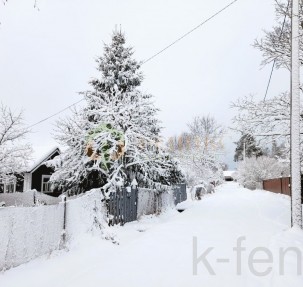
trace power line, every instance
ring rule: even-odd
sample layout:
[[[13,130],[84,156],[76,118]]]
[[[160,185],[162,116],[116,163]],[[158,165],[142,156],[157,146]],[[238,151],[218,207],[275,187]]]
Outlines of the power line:
[[[82,99],[78,101],[59,111],[51,115],[46,118],[43,119],[38,122],[36,122],[36,123],[29,126],[28,128],[31,128],[45,121],[46,121],[51,118],[57,115],[70,108],[74,106],[83,101],[85,100],[83,99]]]
[[[234,0],[227,5],[205,20],[180,37],[164,48],[147,59],[148,60],[143,61],[142,65],[150,61],[171,47],[202,26],[208,22],[227,9],[239,0]],[[31,128],[59,114],[73,106],[77,105],[79,103],[85,99],[81,99],[81,100],[76,102],[65,108],[35,123],[27,128]]]
[[[210,17],[205,20],[180,37],[170,44],[152,56],[143,62],[143,64],[144,64],[156,57],[165,51],[178,42],[196,30],[214,18],[232,5],[239,0],[234,0],[223,8],[221,9]]]
[[[263,102],[264,100],[265,102],[268,92],[272,77],[274,69],[276,63],[276,59],[274,59],[270,74],[266,90],[264,98]],[[282,36],[286,21],[287,15],[287,11],[289,7],[290,1],[291,0],[288,0],[288,1],[285,14],[284,17],[284,18],[281,29],[279,37],[279,41]]]

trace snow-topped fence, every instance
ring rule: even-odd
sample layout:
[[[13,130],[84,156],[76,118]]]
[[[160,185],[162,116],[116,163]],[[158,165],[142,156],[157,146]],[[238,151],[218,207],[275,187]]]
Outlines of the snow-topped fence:
[[[123,225],[124,223],[136,220],[142,216],[142,215],[159,214],[169,208],[174,208],[179,203],[187,199],[186,186],[185,184],[180,184],[173,187],[168,187],[164,190],[159,191],[154,189],[136,188],[123,188],[115,192],[110,194],[109,202],[108,202],[110,218],[110,225],[119,224]]]
[[[44,205],[25,207],[4,207],[0,208],[0,270],[5,270],[14,267],[43,255],[48,254],[65,246],[65,242],[69,242],[79,235],[91,232],[96,232],[103,236],[108,236],[103,232],[107,223],[107,212],[105,203],[101,190],[97,189],[88,192],[78,197],[53,205]],[[121,198],[118,192],[112,203],[112,211],[117,220],[112,222],[113,224],[122,223],[135,220],[145,214],[157,214],[170,207],[174,207],[183,198],[179,194],[185,192],[186,197],[186,186],[181,187],[176,187],[172,189],[160,192],[153,190],[144,189],[132,190],[126,190]]]
[[[57,204],[60,202],[60,198],[51,196],[37,191],[35,190],[31,190],[24,192],[4,193],[0,193],[0,206],[22,206],[26,207],[40,205],[52,205]]]
[[[276,193],[280,193],[286,195],[291,196],[291,188],[290,183],[291,185],[291,181],[290,177],[281,177],[279,178],[275,178],[271,179],[263,180],[262,184],[262,188],[265,190],[270,191]],[[302,203],[303,205],[303,176],[301,179],[301,187]]]
[[[7,269],[17,266],[30,260],[59,248],[61,236],[63,228],[64,210],[62,203],[57,205],[32,207],[9,207],[0,209],[0,270]]]
[[[10,207],[0,208],[0,270],[8,269],[29,261],[44,254],[48,254],[64,246],[64,240],[69,241],[81,234],[93,231],[98,230],[105,218],[106,213],[101,201],[102,195],[99,190],[93,190],[75,199],[68,200],[66,204],[63,202],[56,205],[29,207]]]

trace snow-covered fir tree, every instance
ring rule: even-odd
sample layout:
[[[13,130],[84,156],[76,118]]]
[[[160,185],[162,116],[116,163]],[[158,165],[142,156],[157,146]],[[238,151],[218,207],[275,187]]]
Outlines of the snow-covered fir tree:
[[[138,90],[144,77],[140,71],[140,63],[133,58],[133,48],[125,46],[125,37],[122,32],[114,31],[112,37],[112,42],[104,47],[104,53],[97,61],[100,74],[98,78],[93,79],[90,83],[92,88],[83,94],[86,101],[86,107],[79,111],[75,111],[72,117],[58,122],[58,130],[57,139],[68,148],[61,156],[48,163],[56,167],[51,180],[62,188],[67,189],[73,188],[79,192],[96,187],[103,187],[103,190],[108,190],[112,187],[130,185],[135,178],[139,186],[150,187],[158,187],[177,183],[183,181],[183,175],[177,164],[161,145],[160,125],[156,115],[158,110],[154,106],[152,96]]]
[[[263,100],[259,100],[252,96],[246,96],[238,99],[236,102],[232,103],[232,108],[237,109],[237,114],[232,118],[233,124],[232,129],[242,134],[250,134],[263,146],[271,145],[274,140],[282,144],[279,153],[279,157],[283,159],[289,159],[290,147],[290,96],[288,91],[277,96]],[[303,132],[303,118],[302,105],[301,108],[301,116],[300,120],[301,136]],[[302,138],[301,140],[301,146],[300,150],[302,159],[303,149]]]
[[[262,150],[257,144],[255,139],[253,135],[249,134],[246,134],[242,135],[238,142],[236,142],[237,147],[236,147],[235,151],[234,160],[235,162],[242,161],[244,158],[244,147],[245,149],[245,157],[249,158],[254,157],[258,157],[263,155],[263,151]]]

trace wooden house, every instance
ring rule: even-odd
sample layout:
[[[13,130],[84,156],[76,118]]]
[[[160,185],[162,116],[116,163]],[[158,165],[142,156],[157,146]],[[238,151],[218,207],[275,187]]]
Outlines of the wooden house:
[[[49,180],[51,176],[54,171],[52,167],[46,167],[45,162],[52,159],[61,153],[59,148],[57,147],[50,151],[42,157],[29,168],[24,174],[23,191],[34,189],[38,191],[52,195],[53,192],[50,185]]]
[[[57,191],[52,189],[49,180],[51,176],[54,171],[54,169],[45,165],[45,162],[52,159],[61,153],[59,148],[57,147],[48,152],[32,165],[28,168],[21,174],[16,174],[15,177],[16,177],[14,181],[7,182],[3,183],[0,189],[0,192],[8,193],[13,192],[24,192],[30,190],[35,189],[40,192],[55,196],[61,195]]]

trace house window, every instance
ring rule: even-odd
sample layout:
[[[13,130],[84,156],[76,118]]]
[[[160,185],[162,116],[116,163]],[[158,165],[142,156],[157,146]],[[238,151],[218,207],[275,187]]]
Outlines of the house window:
[[[4,182],[0,183],[0,193],[12,193],[16,192],[16,183],[14,182],[5,182],[3,183]]]
[[[51,189],[51,185],[49,181],[51,176],[52,175],[42,175],[42,181],[41,188],[41,192],[48,193],[52,192]]]
[[[14,182],[6,184],[5,185],[5,191],[3,192],[8,193],[12,193],[16,192],[16,183],[12,183]]]

